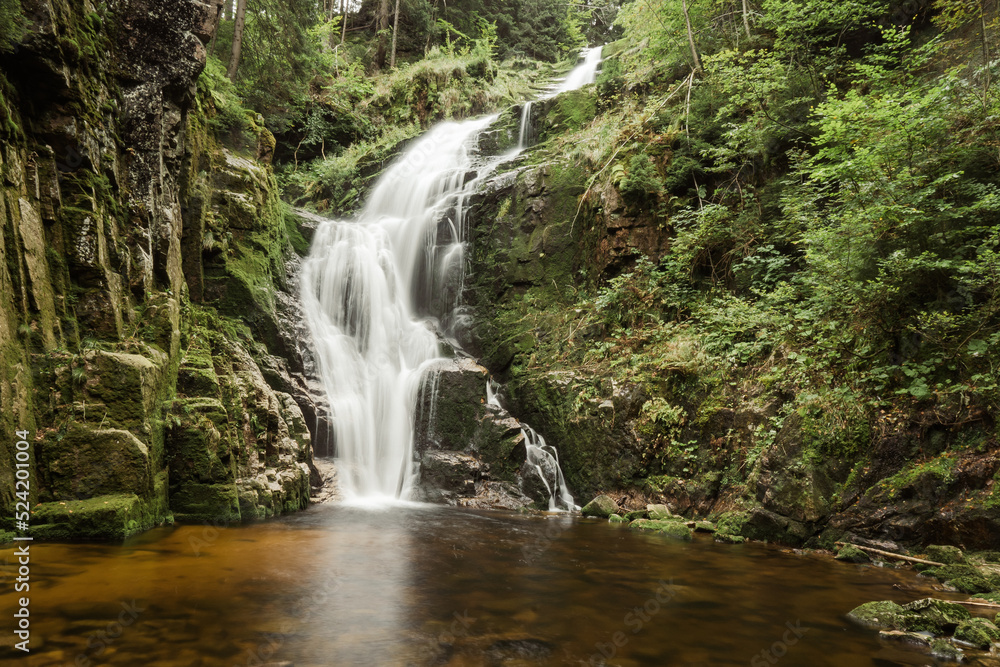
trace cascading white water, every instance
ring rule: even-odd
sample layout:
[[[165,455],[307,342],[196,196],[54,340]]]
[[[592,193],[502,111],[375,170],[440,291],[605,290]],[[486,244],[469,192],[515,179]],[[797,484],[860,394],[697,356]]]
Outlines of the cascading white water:
[[[552,95],[574,90],[595,81],[598,68],[601,62],[603,46],[599,46],[583,50],[582,54],[583,62],[573,69],[562,82],[553,88]]]
[[[413,438],[414,411],[419,392],[436,391],[436,386],[426,387],[425,373],[440,357],[437,335],[452,336],[458,323],[464,276],[465,201],[481,179],[510,154],[474,167],[473,138],[496,120],[496,115],[470,121],[440,123],[423,136],[380,178],[357,221],[326,220],[318,228],[301,274],[302,302],[320,376],[327,394],[342,493],[348,498],[408,499],[414,483]],[[529,465],[535,466],[550,491],[550,507],[574,507],[559,468],[557,453],[536,432],[525,426]],[[574,69],[553,94],[564,92],[593,81],[602,48],[586,50],[583,64]],[[517,153],[526,148],[530,135],[530,101],[523,108]]]
[[[302,298],[320,375],[328,396],[342,489],[346,497],[408,498],[413,484],[413,411],[425,368],[440,356],[435,328],[450,316],[460,296],[463,276],[463,205],[472,167],[471,139],[496,119],[492,116],[462,123],[442,123],[431,130],[382,176],[357,221],[327,220],[317,229],[310,254],[302,268]]]
[[[529,426],[522,424],[522,434],[525,439],[527,458],[527,464],[533,467],[545,486],[549,496],[549,511],[578,509],[566,485],[559,463],[557,450],[552,445],[547,445],[544,438]]]
[[[528,142],[530,139],[531,131],[530,118],[532,105],[532,101],[526,101],[524,104],[520,121],[520,126],[517,150],[519,152],[528,147]]]

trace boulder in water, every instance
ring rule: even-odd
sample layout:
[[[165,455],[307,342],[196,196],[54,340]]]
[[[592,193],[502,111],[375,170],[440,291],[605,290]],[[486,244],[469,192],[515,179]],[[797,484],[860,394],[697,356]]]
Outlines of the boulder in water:
[[[612,514],[617,512],[617,504],[613,499],[606,495],[599,495],[582,508],[581,513],[585,516],[589,516],[603,518],[608,518]]]
[[[969,644],[981,649],[988,650],[993,643],[1000,643],[1000,629],[993,623],[986,619],[980,618],[972,618],[959,624],[956,629],[954,635],[955,639]]]

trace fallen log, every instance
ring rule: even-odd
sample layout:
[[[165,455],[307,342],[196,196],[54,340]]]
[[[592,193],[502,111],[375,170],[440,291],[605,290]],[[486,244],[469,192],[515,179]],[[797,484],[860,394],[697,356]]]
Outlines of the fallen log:
[[[916,563],[938,567],[942,567],[946,564],[941,563],[886,551],[879,549],[846,542],[838,542],[834,544],[841,546],[850,546],[882,556],[908,562]]]

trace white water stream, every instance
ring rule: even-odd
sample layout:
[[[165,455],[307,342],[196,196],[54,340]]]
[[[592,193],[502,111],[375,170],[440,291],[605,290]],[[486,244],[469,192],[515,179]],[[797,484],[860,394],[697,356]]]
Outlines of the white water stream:
[[[349,499],[409,499],[414,484],[413,435],[414,412],[426,370],[440,358],[438,335],[452,336],[463,286],[465,262],[465,201],[479,181],[507,157],[484,160],[475,154],[475,138],[498,117],[490,116],[469,121],[439,123],[419,139],[380,178],[357,220],[327,220],[317,229],[309,255],[302,267],[302,300],[320,376],[328,397],[342,493]],[[584,64],[574,69],[560,87],[560,92],[593,80],[593,74],[579,73],[582,68],[597,68],[601,47],[587,51]],[[530,464],[550,469],[551,462],[540,462],[554,449],[526,433]],[[517,152],[526,146],[530,108],[525,105]],[[560,470],[561,493],[568,497]]]

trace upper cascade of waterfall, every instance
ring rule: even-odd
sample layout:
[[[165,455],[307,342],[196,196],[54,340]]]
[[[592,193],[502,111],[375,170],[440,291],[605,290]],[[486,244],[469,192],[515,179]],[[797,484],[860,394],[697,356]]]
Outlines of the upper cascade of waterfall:
[[[563,81],[555,86],[549,96],[553,96],[561,93],[570,91],[595,82],[598,69],[600,65],[603,46],[598,46],[584,49],[581,54],[582,62],[573,69],[569,73]]]
[[[458,303],[464,271],[464,204],[476,181],[474,137],[497,118],[492,116],[469,121],[440,123],[413,144],[379,180],[357,221],[327,220],[317,229],[310,253],[302,268],[302,301],[321,379],[328,396],[334,440],[339,460],[341,486],[346,497],[407,499],[412,491],[414,474],[412,425],[415,400],[423,381],[424,370],[440,357],[437,332]]]

